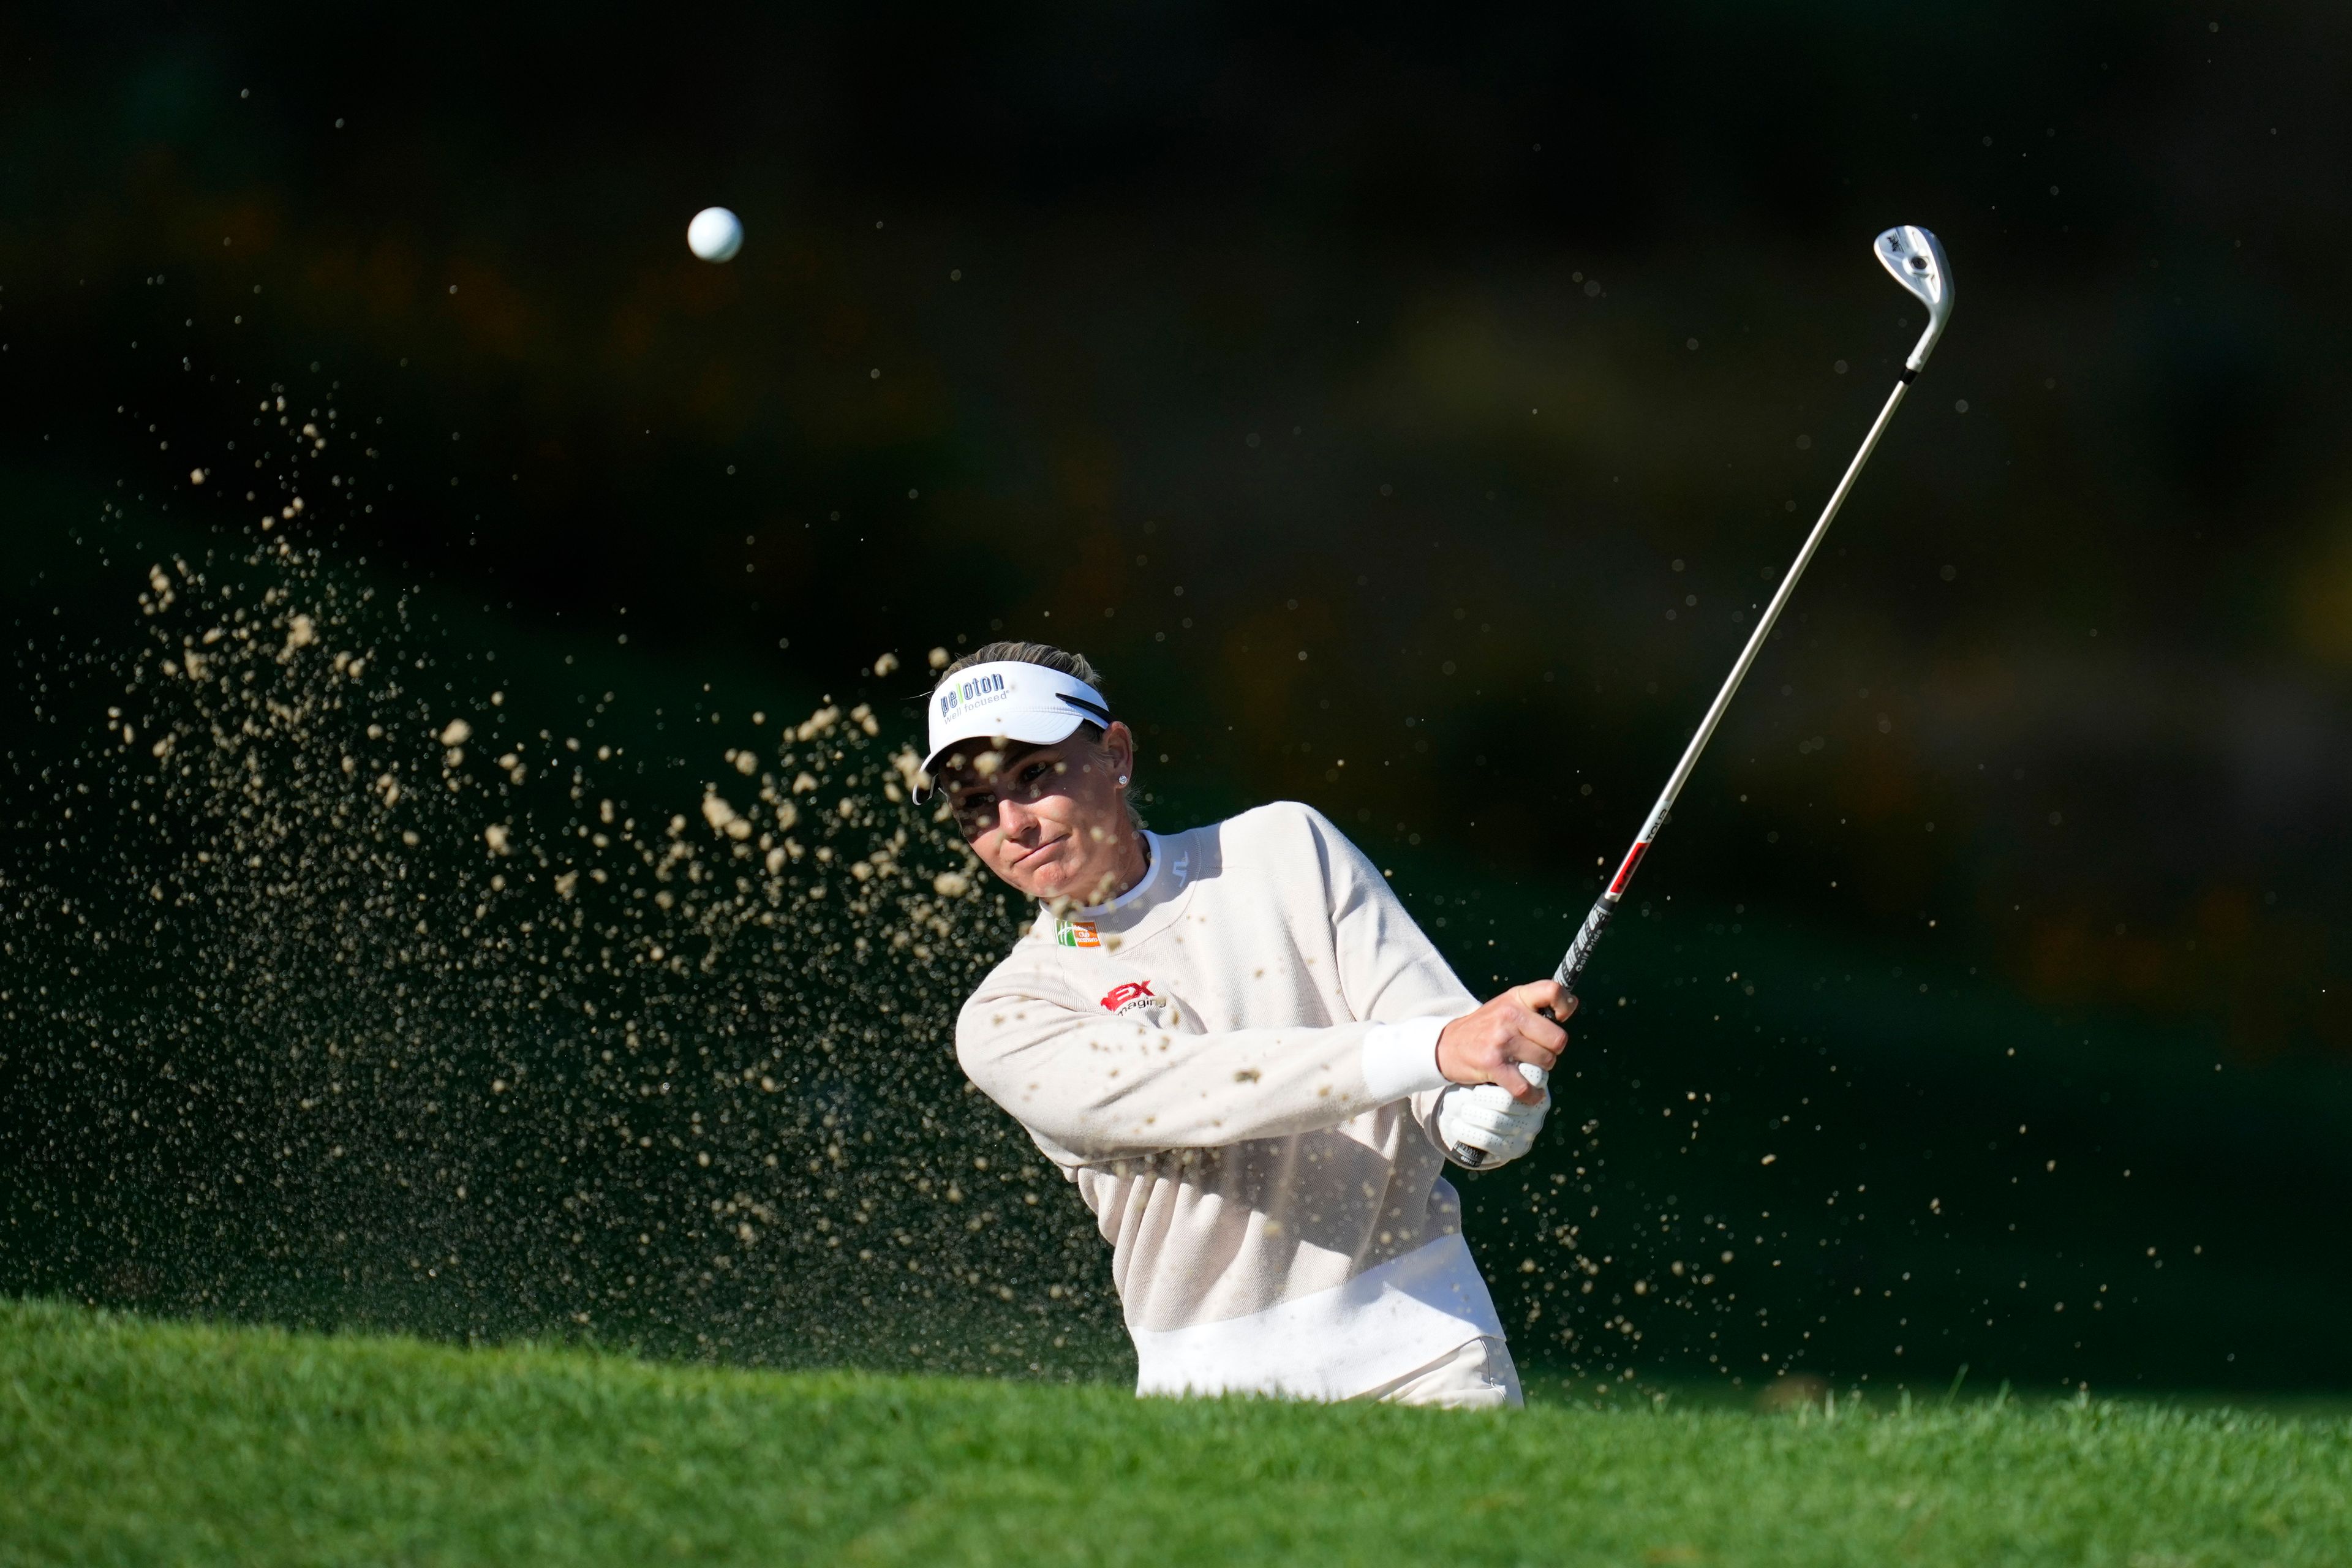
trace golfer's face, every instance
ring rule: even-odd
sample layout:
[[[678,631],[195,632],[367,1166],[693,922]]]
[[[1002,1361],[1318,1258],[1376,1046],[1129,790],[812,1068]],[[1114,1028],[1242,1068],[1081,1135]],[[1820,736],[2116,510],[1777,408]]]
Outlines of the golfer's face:
[[[982,753],[950,773],[942,784],[964,838],[991,870],[1022,892],[1043,900],[1067,896],[1089,902],[1094,884],[1109,871],[1124,817],[1108,758],[1097,747],[1078,742]]]

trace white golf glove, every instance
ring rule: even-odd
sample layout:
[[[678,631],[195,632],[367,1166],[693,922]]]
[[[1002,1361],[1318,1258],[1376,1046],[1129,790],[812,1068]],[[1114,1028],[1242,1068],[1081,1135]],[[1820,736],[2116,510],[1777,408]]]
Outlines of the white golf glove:
[[[1438,1105],[1438,1133],[1441,1145],[1449,1150],[1466,1144],[1486,1152],[1486,1170],[1509,1162],[1528,1153],[1542,1126],[1551,1100],[1548,1092],[1534,1105],[1522,1104],[1499,1085],[1454,1085],[1443,1091]],[[1518,1069],[1532,1085],[1542,1088],[1547,1075],[1541,1068],[1521,1063]]]

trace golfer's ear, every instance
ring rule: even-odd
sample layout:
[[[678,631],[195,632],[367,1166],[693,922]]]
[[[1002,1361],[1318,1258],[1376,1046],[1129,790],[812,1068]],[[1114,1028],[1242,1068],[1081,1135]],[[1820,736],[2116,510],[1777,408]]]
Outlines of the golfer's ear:
[[[1105,733],[1102,748],[1115,775],[1131,774],[1133,770],[1134,750],[1134,736],[1124,721],[1114,721]]]

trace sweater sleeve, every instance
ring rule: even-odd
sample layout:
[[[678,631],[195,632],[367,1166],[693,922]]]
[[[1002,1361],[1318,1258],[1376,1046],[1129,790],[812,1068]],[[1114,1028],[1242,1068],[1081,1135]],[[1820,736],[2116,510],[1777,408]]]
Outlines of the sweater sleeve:
[[[1375,1105],[1363,1072],[1364,1039],[1377,1026],[1363,1021],[1328,1027],[1255,1028],[1192,1034],[1153,1028],[1089,1008],[987,984],[966,1004],[958,1024],[958,1058],[972,1082],[1032,1131],[1082,1156],[1108,1156],[1168,1148],[1209,1147],[1296,1134],[1339,1125]]]
[[[1410,1112],[1433,1147],[1445,1151],[1436,1125],[1437,1105],[1446,1083],[1434,1066],[1435,1041],[1444,1024],[1475,1010],[1480,1005],[1403,907],[1384,876],[1336,826],[1310,808],[1303,808],[1328,850],[1340,917],[1336,919],[1343,985],[1358,1015],[1388,1021],[1402,1045],[1408,1040],[1427,1074],[1398,1086],[1403,1092],[1381,1098],[1411,1098]]]
[[[1433,1076],[1437,1028],[1480,1005],[1404,908],[1382,873],[1334,825],[1309,806],[1297,809],[1317,840],[1331,897],[1334,939],[1343,991],[1356,1016],[1384,1024],[1424,1024]],[[1441,1086],[1443,1079],[1433,1077],[1414,1083],[1407,1093]]]

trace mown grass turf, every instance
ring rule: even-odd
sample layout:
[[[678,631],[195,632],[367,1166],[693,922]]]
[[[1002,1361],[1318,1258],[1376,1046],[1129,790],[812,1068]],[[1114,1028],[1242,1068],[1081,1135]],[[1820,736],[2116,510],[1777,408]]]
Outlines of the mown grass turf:
[[[1539,1410],[1500,1415],[1233,1402],[1139,1402],[1114,1388],[710,1370],[542,1349],[457,1350],[398,1340],[313,1337],[157,1322],[37,1303],[0,1303],[0,1563],[2110,1563],[2121,1568],[2352,1562],[2352,1422],[2096,1403],[1769,1416],[1730,1412]]]

